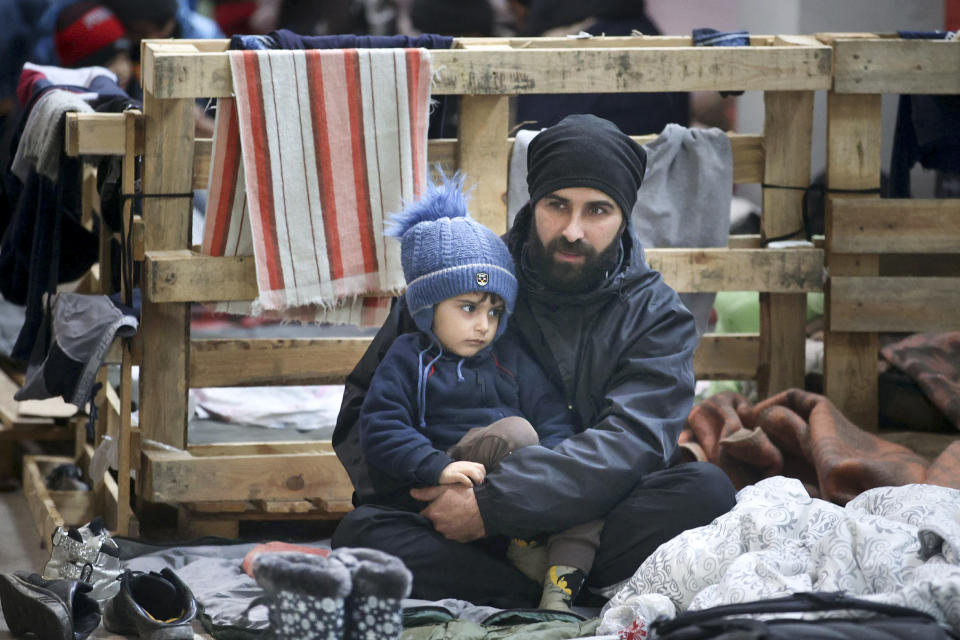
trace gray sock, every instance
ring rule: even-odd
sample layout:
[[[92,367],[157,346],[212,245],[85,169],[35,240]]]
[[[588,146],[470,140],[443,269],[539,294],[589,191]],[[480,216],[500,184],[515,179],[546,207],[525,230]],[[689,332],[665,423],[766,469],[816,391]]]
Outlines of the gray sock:
[[[402,599],[409,595],[413,576],[399,558],[377,550],[364,548],[338,548],[331,554],[331,558],[339,561],[350,570],[353,588],[346,605],[346,640],[391,640],[400,638],[402,631]]]
[[[294,552],[270,552],[259,555],[253,563],[253,573],[258,584],[264,589],[269,605],[270,628],[276,640],[341,640],[344,636],[346,599],[352,587],[350,573],[342,564],[317,555]]]

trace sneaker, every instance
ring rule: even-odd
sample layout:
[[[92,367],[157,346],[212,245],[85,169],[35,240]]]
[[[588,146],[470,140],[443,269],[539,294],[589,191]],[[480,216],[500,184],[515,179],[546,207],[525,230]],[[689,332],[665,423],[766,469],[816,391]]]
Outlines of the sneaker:
[[[553,611],[572,612],[572,606],[584,584],[586,579],[586,574],[582,571],[573,567],[560,565],[554,565],[549,568],[543,582],[543,592],[539,608]]]
[[[197,605],[191,591],[171,569],[165,567],[160,573],[152,572],[148,573],[125,571],[121,574],[119,593],[107,602],[104,612],[104,625],[108,631],[121,635],[133,635],[154,640],[193,639],[192,621],[197,614]]]
[[[506,558],[519,570],[532,581],[539,582],[545,574],[548,568],[547,551],[546,545],[536,539],[530,539],[512,538],[509,543],[506,553]]]
[[[119,547],[109,534],[101,517],[96,517],[88,524],[78,528],[66,529],[59,527],[53,532],[52,539],[51,556],[45,566],[42,574],[45,579],[51,580],[55,579],[78,580],[90,584],[92,588],[89,596],[102,603],[116,595],[120,588],[117,579],[121,572],[121,565]]]
[[[0,576],[0,602],[6,623],[12,633],[17,636],[30,632],[43,640],[82,640],[88,637],[100,623],[100,611],[97,602],[88,595],[91,587],[87,584],[74,580],[46,580],[37,574],[22,571]]]

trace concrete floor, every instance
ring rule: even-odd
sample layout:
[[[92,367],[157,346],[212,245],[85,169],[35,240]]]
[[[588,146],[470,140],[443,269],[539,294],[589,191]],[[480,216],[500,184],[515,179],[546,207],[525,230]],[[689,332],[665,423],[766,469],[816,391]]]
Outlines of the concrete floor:
[[[3,542],[0,546],[0,572],[9,573],[18,570],[23,570],[40,572],[49,555],[49,551],[41,546],[40,537],[36,530],[22,490],[12,492],[0,493],[0,538]],[[99,640],[124,638],[108,632],[101,626],[90,638]],[[15,637],[9,630],[0,611],[0,640],[8,640]],[[199,622],[194,621],[195,639],[208,639],[212,637],[202,632],[202,627]],[[31,639],[36,636],[24,636]]]

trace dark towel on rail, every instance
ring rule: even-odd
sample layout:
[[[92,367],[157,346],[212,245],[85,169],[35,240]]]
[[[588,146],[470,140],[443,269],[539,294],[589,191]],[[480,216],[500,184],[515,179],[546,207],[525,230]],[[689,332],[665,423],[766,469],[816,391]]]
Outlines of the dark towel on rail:
[[[898,486],[917,483],[930,484],[960,489],[960,441],[955,441],[932,462],[906,448],[862,430],[851,422],[824,396],[793,388],[752,406],[742,395],[727,392],[715,395],[694,408],[688,418],[687,426],[680,436],[681,446],[698,459],[713,462],[725,471],[738,489],[768,477],[780,475],[799,479],[812,497],[821,498],[842,505],[868,489],[883,486]]]

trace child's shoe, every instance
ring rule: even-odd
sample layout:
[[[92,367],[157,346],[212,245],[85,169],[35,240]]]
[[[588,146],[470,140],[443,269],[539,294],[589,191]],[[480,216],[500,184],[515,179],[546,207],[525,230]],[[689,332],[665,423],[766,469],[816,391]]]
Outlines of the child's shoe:
[[[92,589],[89,595],[102,604],[117,594],[120,588],[118,578],[121,573],[120,551],[116,542],[111,538],[102,518],[98,516],[86,525],[78,528],[65,529],[59,526],[53,533],[51,555],[43,569],[42,576],[48,580],[61,579],[81,581],[91,585]]]
[[[268,552],[258,556],[253,563],[254,578],[265,591],[265,599],[268,605],[271,636],[277,640],[337,640],[344,637],[345,621],[345,600],[351,589],[351,579],[349,571],[338,562],[333,562],[322,556],[297,552]]]
[[[373,549],[344,547],[334,550],[329,557],[342,563],[350,571],[353,587],[347,602],[346,640],[398,640],[403,630],[402,617],[402,599],[411,594],[412,574],[398,557]]]
[[[586,580],[586,573],[574,567],[559,565],[552,565],[546,573],[543,583],[543,592],[539,608],[556,611],[572,612],[572,606]]]

